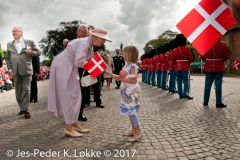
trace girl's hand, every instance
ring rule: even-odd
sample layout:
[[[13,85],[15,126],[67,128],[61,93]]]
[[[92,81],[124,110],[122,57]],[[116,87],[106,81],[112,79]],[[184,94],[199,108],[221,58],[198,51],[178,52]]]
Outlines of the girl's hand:
[[[121,81],[121,77],[119,75],[115,75],[113,78],[117,81]]]

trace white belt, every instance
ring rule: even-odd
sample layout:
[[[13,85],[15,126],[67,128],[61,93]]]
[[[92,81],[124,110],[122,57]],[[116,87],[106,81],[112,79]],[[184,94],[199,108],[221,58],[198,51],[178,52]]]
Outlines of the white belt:
[[[222,59],[207,59],[205,60],[212,61],[222,61]]]
[[[176,62],[189,61],[187,60],[176,60]]]

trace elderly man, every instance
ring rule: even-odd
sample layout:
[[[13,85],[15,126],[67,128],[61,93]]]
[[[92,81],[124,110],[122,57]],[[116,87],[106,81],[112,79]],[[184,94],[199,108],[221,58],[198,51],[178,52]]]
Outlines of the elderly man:
[[[20,112],[17,114],[20,115],[24,114],[26,118],[30,118],[30,113],[28,112],[28,108],[30,100],[30,86],[33,73],[32,61],[32,57],[41,55],[41,52],[37,48],[34,42],[34,41],[22,38],[23,34],[23,29],[20,27],[14,27],[12,30],[12,34],[14,38],[14,40],[8,43],[7,46],[7,52],[6,56],[7,66],[9,70],[10,74],[10,76],[14,76],[15,95],[16,97],[17,102],[20,108]]]

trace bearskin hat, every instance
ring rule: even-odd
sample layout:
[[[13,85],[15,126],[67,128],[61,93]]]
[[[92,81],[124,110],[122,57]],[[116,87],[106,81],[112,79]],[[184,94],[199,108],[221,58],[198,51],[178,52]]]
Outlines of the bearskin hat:
[[[161,51],[162,53],[166,53],[170,50],[169,49],[168,43],[164,43],[162,46]]]
[[[176,48],[177,48],[176,40],[175,39],[171,39],[173,40],[170,40],[169,44],[169,48],[172,50]]]
[[[186,46],[187,39],[185,38],[183,34],[179,34],[176,36],[176,40],[177,46]]]

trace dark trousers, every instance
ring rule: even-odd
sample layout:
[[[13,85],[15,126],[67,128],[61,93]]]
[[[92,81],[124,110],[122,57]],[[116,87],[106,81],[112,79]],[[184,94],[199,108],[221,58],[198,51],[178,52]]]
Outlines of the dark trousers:
[[[100,74],[97,78],[98,82],[97,80],[97,83],[93,84],[94,99],[95,103],[96,101],[96,106],[100,106],[102,103],[100,96],[102,86],[101,88],[102,83],[101,76]]]
[[[177,80],[177,84],[179,97],[181,97],[188,96],[189,94],[189,88],[190,84],[189,80],[190,82],[189,76],[189,72],[188,70],[184,70],[182,71],[176,71]],[[183,82],[184,89],[182,89],[182,84]]]
[[[169,87],[169,91],[172,92],[176,90],[176,84],[175,86],[176,76],[176,72],[174,70],[170,70],[170,74]]]
[[[205,72],[206,77],[205,80],[204,97],[204,103],[208,103],[209,101],[211,88],[214,80],[215,82],[215,86],[216,104],[222,104],[222,86],[223,72]]]
[[[157,86],[160,88],[162,88],[162,71],[161,70],[157,70]]]
[[[87,91],[91,89],[88,88],[90,87],[82,87],[80,82],[80,86],[82,95],[82,100],[80,109],[79,116],[80,118],[83,114],[83,110],[87,102],[87,99],[89,98],[90,90],[89,92]],[[82,68],[78,68],[78,71],[80,79],[81,79],[84,69]],[[89,74],[86,70],[83,76],[83,77],[87,75],[89,75]]]
[[[31,87],[30,92],[30,100],[32,100],[37,101],[38,99],[38,94],[37,81],[37,77],[34,75],[32,75]]]
[[[121,83],[121,81],[115,81],[118,88],[120,87]],[[119,75],[120,70],[116,70],[115,69],[114,74]]]

